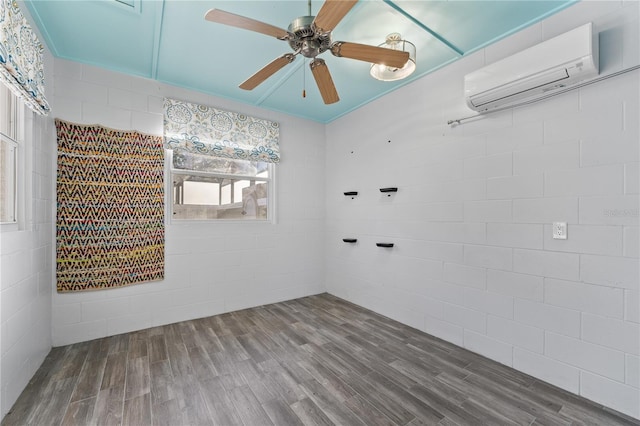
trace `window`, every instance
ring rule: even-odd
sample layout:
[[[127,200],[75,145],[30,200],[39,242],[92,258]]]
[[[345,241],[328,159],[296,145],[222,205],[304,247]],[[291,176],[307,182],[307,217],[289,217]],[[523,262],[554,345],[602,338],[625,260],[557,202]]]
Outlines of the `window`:
[[[25,122],[25,111],[24,104],[5,86],[0,83],[0,205],[0,223],[18,223],[19,188],[22,184],[19,164],[24,155],[21,151],[23,147]]]
[[[12,223],[16,222],[17,213],[16,196],[16,179],[17,157],[17,143],[3,134],[0,134],[1,147],[0,150],[0,168],[1,172],[0,181],[0,223]]]
[[[273,204],[270,200],[273,193],[273,165],[268,163],[227,159],[223,158],[196,155],[179,151],[170,152],[171,176],[172,218],[179,220],[259,220],[264,221],[272,219]]]
[[[279,137],[279,123],[216,108],[173,99],[164,98],[164,141],[171,178],[170,196],[172,209],[170,217],[177,220],[219,220],[274,221],[274,164],[280,162]]]

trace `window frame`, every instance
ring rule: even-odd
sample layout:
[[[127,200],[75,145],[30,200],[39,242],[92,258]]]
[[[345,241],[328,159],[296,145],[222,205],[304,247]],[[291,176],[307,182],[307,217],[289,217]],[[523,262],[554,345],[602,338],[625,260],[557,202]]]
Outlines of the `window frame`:
[[[4,113],[0,118],[0,134],[3,139],[11,142],[15,146],[14,181],[14,221],[6,222],[0,222],[0,232],[15,231],[27,229],[31,219],[29,210],[31,206],[31,161],[29,161],[31,152],[28,139],[33,137],[33,112],[27,108],[26,104],[5,85],[0,82],[0,106]]]
[[[174,167],[172,150],[165,150],[165,170],[167,171],[165,176],[167,183],[166,198],[168,223],[175,224],[214,223],[241,224],[253,223],[270,224],[276,224],[276,168],[274,163],[267,163],[268,171],[268,177],[260,177],[238,174],[230,174],[210,172],[206,172],[184,169],[178,169]],[[174,196],[173,175],[178,175],[212,177],[235,180],[255,180],[267,183],[267,219],[201,219],[175,218],[173,213],[174,207]]]
[[[2,132],[0,132],[0,143],[4,145],[6,143],[11,147],[13,152],[11,169],[8,171],[3,170],[2,173],[7,173],[10,178],[7,186],[11,186],[10,191],[12,192],[11,201],[13,211],[11,214],[14,220],[7,221],[3,221],[0,215],[0,224],[4,227],[13,225],[17,225],[18,221],[18,165],[19,143]],[[7,200],[3,199],[0,202],[4,203]],[[9,188],[7,188],[7,192],[9,192]]]

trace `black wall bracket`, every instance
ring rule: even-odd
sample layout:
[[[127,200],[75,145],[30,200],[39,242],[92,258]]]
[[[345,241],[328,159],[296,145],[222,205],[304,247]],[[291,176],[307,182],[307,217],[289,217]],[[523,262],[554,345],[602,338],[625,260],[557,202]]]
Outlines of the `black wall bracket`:
[[[392,192],[393,193],[394,193],[398,191],[398,188],[396,187],[389,187],[387,188],[380,188],[380,192],[385,193],[386,193],[388,197],[390,197]]]

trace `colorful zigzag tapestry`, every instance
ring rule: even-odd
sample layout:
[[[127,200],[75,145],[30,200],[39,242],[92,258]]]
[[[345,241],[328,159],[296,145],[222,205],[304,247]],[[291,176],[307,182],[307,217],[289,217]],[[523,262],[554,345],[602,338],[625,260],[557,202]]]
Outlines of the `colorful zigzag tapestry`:
[[[56,120],[58,144],[57,199],[57,292],[67,292],[113,288],[137,283],[164,279],[164,179],[163,137],[142,134],[134,131],[113,130],[97,125],[82,125]]]

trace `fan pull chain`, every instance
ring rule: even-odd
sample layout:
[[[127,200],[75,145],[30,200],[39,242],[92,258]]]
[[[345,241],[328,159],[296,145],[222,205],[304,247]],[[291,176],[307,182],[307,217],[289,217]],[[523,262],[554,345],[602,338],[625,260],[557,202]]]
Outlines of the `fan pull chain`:
[[[303,84],[302,97],[305,98],[306,98],[306,64],[304,58],[303,60],[303,64],[302,68],[303,72]]]

